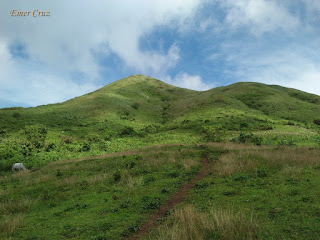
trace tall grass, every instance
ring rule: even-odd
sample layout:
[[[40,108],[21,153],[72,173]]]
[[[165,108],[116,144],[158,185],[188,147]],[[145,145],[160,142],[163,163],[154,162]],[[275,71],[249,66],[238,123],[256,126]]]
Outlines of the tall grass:
[[[237,152],[232,152],[221,156],[218,160],[215,165],[214,170],[216,176],[227,176],[237,172],[241,172],[248,171],[256,170],[257,166],[255,162],[251,159],[246,154],[242,152],[236,153]]]
[[[316,148],[312,149],[305,147],[283,147],[279,148],[269,148],[259,149],[255,148],[251,149],[247,148],[240,150],[233,151],[221,156],[216,162],[214,167],[215,175],[220,176],[228,176],[234,173],[254,171],[257,170],[257,166],[261,166],[262,165],[266,167],[271,168],[283,169],[287,172],[293,172],[289,169],[300,172],[302,167],[313,167],[320,166],[320,150]],[[232,144],[232,149],[234,149]],[[229,148],[229,146],[225,148]]]
[[[285,168],[289,166],[307,167],[316,166],[320,166],[320,150],[317,148],[299,147],[293,148],[287,147],[283,147],[273,151],[259,151],[254,154],[266,160],[266,162],[270,167],[274,167]]]
[[[231,240],[256,239],[258,230],[258,222],[251,216],[247,216],[243,213],[239,211],[235,211],[231,209],[225,209],[221,208],[217,209],[212,208],[205,212],[200,212],[191,205],[187,205],[182,208],[175,210],[168,220],[162,225],[148,236],[147,239],[170,240],[194,240],[217,239]]]
[[[5,215],[0,218],[0,232],[7,233],[8,235],[14,232],[20,225],[23,219],[23,214],[19,214],[15,215],[8,215],[10,216]]]

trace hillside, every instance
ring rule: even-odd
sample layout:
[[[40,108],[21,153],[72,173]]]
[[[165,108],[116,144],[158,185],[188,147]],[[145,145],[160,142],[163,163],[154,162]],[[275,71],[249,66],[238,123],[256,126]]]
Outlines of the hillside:
[[[174,120],[178,118],[184,118],[190,111],[193,115],[195,110],[205,112],[219,108],[232,109],[249,112],[253,114],[258,112],[262,114],[278,118],[312,124],[315,119],[320,115],[320,100],[319,96],[288,88],[258,83],[238,83],[225,87],[215,88],[204,92],[200,92],[179,88],[149,77],[141,75],[135,75],[112,83],[96,91],[70,100],[63,103],[46,105],[33,108],[13,108],[1,109],[0,122],[0,129],[10,131],[20,129],[26,125],[40,123],[53,128],[63,125],[84,125],[84,121],[99,121],[107,119],[111,122],[124,120],[135,121],[135,125],[141,126],[145,124],[160,123],[164,121],[164,117],[168,120]]]
[[[141,75],[135,75],[112,83],[94,92],[61,103],[29,108],[9,108],[0,110],[0,167],[6,169],[15,161],[23,161],[30,167],[40,166],[53,160],[100,154],[106,152],[112,152],[150,145],[181,142],[188,143],[215,141],[222,142],[234,141],[249,142],[254,144],[317,145],[319,141],[320,101],[319,96],[287,88],[257,83],[238,83],[224,87],[215,88],[208,91],[200,92],[179,88],[155,79]]]
[[[96,240],[123,239],[201,240],[210,239],[236,240],[249,239],[317,239],[320,234],[319,217],[320,121],[320,97],[293,89],[257,83],[238,83],[201,92],[179,88],[146,76],[134,75],[108,85],[94,92],[61,103],[31,108],[14,108],[0,109],[0,239],[92,239]],[[29,170],[17,173],[10,171],[14,162],[22,162]]]

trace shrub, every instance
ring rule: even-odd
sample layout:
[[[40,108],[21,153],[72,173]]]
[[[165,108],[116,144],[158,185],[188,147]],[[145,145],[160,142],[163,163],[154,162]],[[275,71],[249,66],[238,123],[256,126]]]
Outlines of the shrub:
[[[56,147],[55,143],[52,143],[52,142],[48,144],[45,149],[46,152],[54,151],[56,148]]]
[[[92,134],[88,136],[88,141],[91,142],[98,143],[96,142],[101,142],[102,140],[99,135],[93,134]]]
[[[81,152],[86,152],[90,151],[91,147],[89,143],[87,142],[83,142],[81,146]]]
[[[25,127],[24,132],[25,135],[27,140],[36,148],[42,148],[45,144],[46,137],[47,135],[47,128],[41,125],[30,125]]]
[[[320,125],[320,119],[315,119],[313,122],[315,123],[313,124]]]
[[[133,136],[137,134],[133,128],[128,126],[126,127],[121,131],[120,135],[121,137],[124,136]]]
[[[226,137],[226,130],[222,128],[216,128],[212,129],[208,128],[204,130],[205,133],[204,140],[208,142],[222,142]]]
[[[22,115],[20,113],[16,112],[11,115],[15,118],[18,118]]]
[[[250,133],[240,132],[239,137],[233,141],[235,141],[241,143],[252,143],[256,145],[261,145],[263,141],[263,139],[261,137],[257,136],[252,133]]]
[[[119,182],[121,179],[121,173],[119,169],[118,168],[114,174],[113,173],[113,178],[114,182]]]
[[[109,141],[111,140],[118,135],[118,132],[114,131],[116,130],[107,129],[105,132],[104,136],[104,140]]]
[[[138,103],[134,103],[133,105],[132,103],[132,108],[136,109],[136,111],[139,107],[139,104]]]
[[[67,144],[71,144],[73,141],[72,137],[68,136],[64,136],[63,138],[62,136],[61,142]]]
[[[150,133],[155,133],[159,131],[160,127],[161,126],[157,125],[156,125],[153,124],[149,125],[145,127],[142,129],[141,128],[141,132]]]
[[[12,160],[10,161],[6,160],[2,161],[4,160],[1,161],[0,159],[0,172],[3,171],[10,171],[12,166],[14,163],[14,161]]]

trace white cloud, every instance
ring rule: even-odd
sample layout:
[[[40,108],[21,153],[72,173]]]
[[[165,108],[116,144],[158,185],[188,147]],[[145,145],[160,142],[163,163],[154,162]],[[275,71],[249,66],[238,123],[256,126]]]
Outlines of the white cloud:
[[[308,92],[320,95],[320,67],[318,63],[319,59],[317,54],[312,49],[304,48],[299,48],[294,43],[278,51],[261,52],[255,52],[251,49],[245,49],[236,53],[229,49],[224,52],[224,56],[230,65],[231,66],[235,67],[235,70],[229,73],[233,79],[238,81],[255,82],[260,82],[268,84],[275,84],[287,87],[294,88]]]
[[[0,42],[2,47],[6,46],[5,50],[0,50],[0,61],[7,61],[9,50],[13,43],[19,43],[24,45],[28,59],[19,59],[23,64],[19,63],[13,54],[9,69],[0,64],[0,83],[5,83],[6,87],[1,89],[12,93],[8,95],[8,100],[18,98],[32,105],[43,104],[64,99],[59,92],[69,92],[69,96],[73,97],[83,90],[76,91],[72,89],[82,89],[85,84],[91,85],[83,88],[89,90],[92,86],[99,87],[100,74],[104,67],[96,59],[94,53],[107,57],[111,53],[117,55],[123,62],[125,67],[130,68],[140,73],[149,75],[164,74],[176,65],[180,58],[179,54],[180,50],[178,45],[174,41],[167,52],[161,52],[141,50],[139,45],[141,37],[151,31],[157,25],[182,27],[185,20],[189,18],[197,8],[202,0],[157,0],[153,1],[141,0],[134,1],[124,0],[120,2],[99,0],[91,1],[80,1],[76,0],[62,1],[13,0],[0,2],[0,20],[2,24],[0,30]],[[9,11],[13,8],[20,10],[32,10],[36,8],[50,11],[50,17],[9,17]],[[23,74],[29,75],[29,79],[39,79],[39,75],[44,79],[29,87],[30,91],[22,96],[17,96],[24,88],[28,79],[19,77]],[[85,83],[74,81],[69,77],[73,73],[78,73],[84,75]],[[39,88],[52,97],[45,97],[38,92]],[[46,82],[56,82],[55,88]],[[44,74],[40,70],[44,65],[46,69]],[[29,63],[29,68],[21,67]],[[50,91],[46,88],[50,86]]]
[[[219,74],[226,80],[230,82],[246,81],[261,82],[268,84],[275,84],[288,87],[295,88],[320,95],[320,52],[318,48],[319,40],[319,30],[318,30],[320,7],[319,1],[309,0],[311,1],[295,0],[290,1],[272,0],[239,0],[235,1],[231,0],[219,1],[217,1],[224,11],[225,18],[221,23],[223,26],[223,32],[220,36],[223,40],[217,43],[212,52],[206,56],[205,60],[221,68]]]
[[[286,31],[292,31],[296,29],[300,24],[299,18],[290,13],[286,7],[282,5],[282,1],[266,0],[227,0],[220,3],[226,8],[227,12],[225,23],[235,29],[242,27],[247,27],[253,34],[258,35],[267,32],[272,32],[279,29]]]
[[[168,83],[178,87],[185,88],[193,90],[202,91],[208,90],[214,87],[214,85],[212,84],[207,84],[203,82],[202,78],[198,75],[188,75],[190,74],[183,72],[178,73],[173,79],[169,76],[162,77],[161,79],[163,79]]]
[[[0,65],[2,69],[0,72],[0,94],[2,102],[5,98],[7,102],[22,103],[33,106],[43,103],[51,103],[60,102],[64,100],[68,100],[71,97],[82,95],[97,88],[97,85],[87,82],[81,83],[73,81],[69,79],[64,79],[64,76],[51,72],[45,67],[41,67],[41,70],[38,65],[34,66],[35,63],[13,58],[7,46],[0,41]],[[4,107],[7,105],[0,102],[0,107]]]

